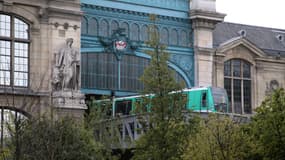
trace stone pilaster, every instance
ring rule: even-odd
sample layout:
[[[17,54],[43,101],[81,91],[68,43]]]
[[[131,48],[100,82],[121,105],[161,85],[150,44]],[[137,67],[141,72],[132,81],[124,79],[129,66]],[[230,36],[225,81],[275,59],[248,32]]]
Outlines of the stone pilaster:
[[[220,13],[216,12],[215,0],[192,0],[190,3],[190,18],[192,22],[192,26],[194,33],[194,41],[195,63],[195,85],[200,86],[207,86],[214,85],[213,78],[213,68],[214,64],[213,58],[215,50],[213,48],[213,31],[216,24],[223,21],[225,14]]]

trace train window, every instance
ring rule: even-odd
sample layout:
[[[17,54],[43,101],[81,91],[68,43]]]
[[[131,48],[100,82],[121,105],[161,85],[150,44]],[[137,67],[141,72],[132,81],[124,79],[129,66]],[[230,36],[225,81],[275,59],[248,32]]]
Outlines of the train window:
[[[207,105],[207,93],[206,92],[202,92],[202,107],[206,107]]]
[[[213,86],[212,90],[212,94],[214,99],[214,103],[216,111],[221,112],[228,112],[227,93],[223,88],[214,88]]]
[[[188,101],[190,100],[190,96],[186,96],[188,95],[186,94],[182,94],[182,101],[184,101],[185,102],[184,109],[188,109],[187,108]],[[187,98],[189,97],[189,99]]]
[[[118,115],[129,115],[132,108],[132,104],[131,100],[126,100],[128,101],[117,101],[115,105],[115,114]]]

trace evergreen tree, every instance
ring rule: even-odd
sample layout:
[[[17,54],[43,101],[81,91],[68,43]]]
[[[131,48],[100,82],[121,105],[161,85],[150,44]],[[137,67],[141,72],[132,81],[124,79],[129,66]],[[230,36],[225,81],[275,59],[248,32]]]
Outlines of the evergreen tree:
[[[146,43],[149,48],[146,52],[152,57],[149,65],[145,70],[141,79],[144,85],[144,94],[147,94],[143,100],[144,103],[137,107],[137,113],[141,113],[144,111],[143,107],[148,106],[150,111],[147,121],[149,125],[145,126],[146,133],[139,138],[136,145],[133,159],[143,160],[148,159],[166,160],[175,159],[181,159],[181,156],[184,151],[186,144],[185,140],[194,130],[195,122],[196,121],[189,117],[187,122],[183,113],[186,101],[181,90],[183,86],[174,79],[173,73],[168,66],[169,55],[165,50],[167,46],[159,44],[159,36],[155,24],[150,28],[150,41]],[[155,15],[151,15],[151,20],[155,23]],[[149,93],[154,95],[152,97]],[[171,92],[176,91],[178,92]]]

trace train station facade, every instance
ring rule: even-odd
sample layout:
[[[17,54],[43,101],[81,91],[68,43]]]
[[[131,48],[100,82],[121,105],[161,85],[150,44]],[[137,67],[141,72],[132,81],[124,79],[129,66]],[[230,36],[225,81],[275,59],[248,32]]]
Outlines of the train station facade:
[[[225,14],[216,12],[215,0],[142,0],[138,1],[128,0],[40,0],[0,0],[0,95],[1,115],[12,110],[28,116],[45,113],[54,108],[59,116],[71,113],[79,118],[87,107],[83,105],[82,94],[86,97],[97,97],[101,95],[108,95],[123,96],[136,94],[144,88],[139,79],[150,60],[150,56],[145,52],[150,49],[145,43],[149,39],[148,30],[150,26],[155,25],[160,35],[160,42],[168,46],[166,50],[170,55],[169,68],[175,71],[176,80],[183,81],[188,88],[198,86],[213,86],[222,87],[227,90],[232,107],[233,112],[243,114],[251,114],[257,106],[261,104],[262,100],[276,88],[285,86],[285,30],[229,23],[223,21]],[[58,61],[57,57],[65,47],[67,40],[73,38],[73,49],[80,51],[80,72],[76,72],[82,78],[76,84],[80,87],[76,92],[66,91],[64,87],[56,86],[58,75],[56,70]],[[156,21],[150,21],[150,15],[156,15]]]

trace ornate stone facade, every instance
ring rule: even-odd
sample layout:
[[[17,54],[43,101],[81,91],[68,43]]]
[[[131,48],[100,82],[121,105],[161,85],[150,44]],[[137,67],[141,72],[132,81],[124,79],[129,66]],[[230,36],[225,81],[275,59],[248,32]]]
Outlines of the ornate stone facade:
[[[225,80],[228,78],[233,79],[232,83],[238,79],[244,79],[250,83],[247,90],[243,87],[245,84],[241,82],[240,97],[238,97],[237,96],[236,89],[234,84],[230,85],[234,88],[227,94],[231,94],[231,102],[237,100],[240,98],[242,103],[246,97],[245,93],[249,93],[249,104],[251,107],[251,113],[253,113],[255,108],[259,106],[266,96],[270,94],[275,89],[279,87],[285,87],[285,46],[283,41],[278,40],[277,35],[281,35],[285,36],[284,30],[237,24],[227,23],[222,23],[217,25],[216,29],[214,31],[214,62],[213,66],[215,74],[213,78],[214,83],[212,84],[222,87],[226,87]],[[244,75],[239,76],[231,75],[227,76],[226,74],[228,68],[226,63],[230,61],[243,61],[243,64],[248,63],[250,70],[248,71],[249,77],[244,78]],[[236,70],[234,66],[239,64],[233,62],[231,68],[241,73],[245,70]],[[241,35],[241,31],[245,32]],[[224,32],[225,29],[229,32]],[[241,66],[242,69],[245,66]]]
[[[14,57],[11,62],[6,61],[14,67],[4,72],[9,72],[13,76],[0,86],[0,105],[10,109],[18,110],[26,114],[33,115],[41,114],[45,112],[50,112],[53,106],[51,102],[52,97],[51,96],[52,87],[51,82],[53,59],[54,53],[65,44],[65,39],[70,38],[75,38],[74,45],[76,48],[80,48],[80,32],[82,12],[80,10],[80,0],[40,0],[0,0],[1,26],[6,25],[6,32],[12,33],[11,36],[6,37],[1,34],[0,38],[1,42],[4,41],[13,46],[19,43],[13,40],[20,40],[24,41],[19,46],[28,46],[26,49],[10,48],[6,50],[5,55],[2,52],[3,45],[1,48],[1,60],[4,56],[13,55]],[[25,75],[19,80],[15,79],[20,75],[24,75],[20,72],[18,73],[17,69],[21,71],[24,66],[27,76]],[[27,55],[25,59],[17,60],[17,54],[22,54]],[[82,114],[81,111],[76,111],[74,108],[69,114]],[[25,85],[19,87],[19,83],[17,81],[21,82]],[[14,29],[10,23],[19,27]],[[26,26],[27,29],[21,29],[21,26]],[[3,68],[0,67],[1,72],[4,73]],[[27,35],[25,40],[22,35]],[[18,64],[20,68],[16,68]]]
[[[254,113],[254,109],[259,106],[264,99],[268,95],[276,88],[285,86],[285,45],[284,41],[285,33],[284,29],[276,29],[236,24],[226,23],[222,22],[225,15],[216,12],[215,5],[215,0],[192,0],[190,4],[191,9],[190,14],[194,31],[195,65],[195,84],[200,86],[211,85],[225,88],[228,92],[232,107],[231,111],[242,114],[249,114]]]
[[[100,94],[109,95],[115,90],[116,95],[136,94],[142,87],[137,78],[143,73],[144,67],[148,65],[150,57],[144,52],[149,48],[142,43],[148,40],[148,27],[154,23],[149,21],[149,17],[153,12],[160,19],[156,23],[160,36],[161,43],[167,45],[167,51],[172,55],[168,65],[177,73],[177,79],[185,81],[187,87],[212,85],[227,88],[233,106],[239,103],[240,107],[233,107],[232,110],[244,114],[250,113],[277,87],[285,87],[285,61],[284,57],[285,49],[285,30],[227,23],[223,23],[224,14],[216,12],[215,0],[144,0],[140,1],[126,0],[90,0],[0,0],[0,22],[3,30],[0,34],[1,49],[0,84],[0,105],[6,108],[20,111],[26,115],[40,114],[47,112],[54,106],[60,115],[70,113],[78,117],[82,115],[86,107],[83,102],[84,97],[79,91],[80,87],[85,94]],[[66,45],[65,40],[69,38],[74,38],[73,48],[80,48],[82,64],[81,69],[82,88],[79,80],[76,92],[73,88],[65,93],[59,92],[62,88],[62,79],[60,70],[53,69],[56,59],[54,55]],[[113,54],[109,54],[101,40],[111,38],[113,31],[119,28],[123,28],[129,44],[139,44],[132,53],[117,57]],[[11,28],[14,25],[18,25],[20,29]],[[9,57],[18,58],[17,60]]]

